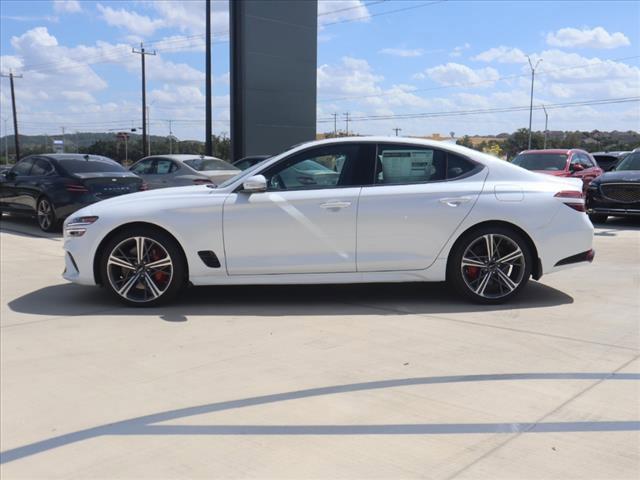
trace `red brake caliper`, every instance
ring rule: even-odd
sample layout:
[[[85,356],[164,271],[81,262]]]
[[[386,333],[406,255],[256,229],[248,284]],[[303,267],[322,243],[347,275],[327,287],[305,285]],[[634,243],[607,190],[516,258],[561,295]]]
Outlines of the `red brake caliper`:
[[[162,285],[168,280],[169,275],[165,272],[158,270],[153,275],[156,282]],[[159,252],[157,248],[153,248],[150,252],[150,257],[153,262],[161,258]]]
[[[473,266],[467,266],[466,268],[467,274],[471,280],[475,280],[478,276],[480,271],[479,267]]]

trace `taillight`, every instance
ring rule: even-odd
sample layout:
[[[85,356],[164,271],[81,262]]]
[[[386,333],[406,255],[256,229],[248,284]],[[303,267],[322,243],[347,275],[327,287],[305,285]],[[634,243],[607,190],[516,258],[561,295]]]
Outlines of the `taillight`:
[[[80,184],[69,184],[65,185],[65,187],[68,192],[79,193],[84,193],[88,192],[88,190],[84,185]]]
[[[582,191],[570,191],[561,191],[555,194],[554,197],[559,199],[567,206],[579,212],[585,212],[584,196]]]
[[[149,190],[148,184],[144,182],[142,182],[139,188],[139,191],[144,191]]]
[[[193,182],[196,185],[212,184],[213,183],[211,180],[207,179],[194,179]]]

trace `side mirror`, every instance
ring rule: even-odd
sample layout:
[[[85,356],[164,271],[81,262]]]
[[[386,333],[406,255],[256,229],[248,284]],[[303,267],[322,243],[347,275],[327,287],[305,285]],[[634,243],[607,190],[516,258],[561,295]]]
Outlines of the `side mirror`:
[[[263,192],[267,190],[267,182],[266,178],[262,175],[255,175],[250,177],[243,182],[243,192],[248,193],[252,193]]]
[[[581,164],[576,164],[572,165],[572,170],[575,172],[583,171],[585,169],[583,165]]]
[[[16,176],[15,172],[11,171],[12,170],[9,170],[2,172],[2,178],[3,176],[5,180],[13,180]]]

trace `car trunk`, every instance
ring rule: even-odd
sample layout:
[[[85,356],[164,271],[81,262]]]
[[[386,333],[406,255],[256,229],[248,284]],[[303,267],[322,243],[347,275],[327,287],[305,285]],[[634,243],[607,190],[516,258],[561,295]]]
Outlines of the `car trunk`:
[[[224,182],[226,180],[235,176],[241,172],[240,170],[210,170],[206,171],[199,171],[198,173],[205,176],[210,179],[213,183],[217,185]]]
[[[123,174],[116,172],[89,172],[85,173],[75,173],[73,176],[78,179],[83,186],[91,193],[97,197],[103,199],[112,197],[124,194],[136,192],[140,190],[142,185],[142,180],[138,177],[134,175]]]

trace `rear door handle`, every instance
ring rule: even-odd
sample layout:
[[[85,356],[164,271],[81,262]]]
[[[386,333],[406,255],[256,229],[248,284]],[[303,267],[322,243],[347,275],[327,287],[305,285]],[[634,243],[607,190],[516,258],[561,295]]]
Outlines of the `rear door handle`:
[[[467,197],[456,197],[452,198],[443,198],[439,200],[440,203],[451,207],[457,207],[470,201],[471,201],[471,198]]]
[[[351,206],[351,202],[343,201],[329,201],[324,203],[320,204],[320,207],[324,209],[332,210],[336,210],[346,208],[350,206]]]

